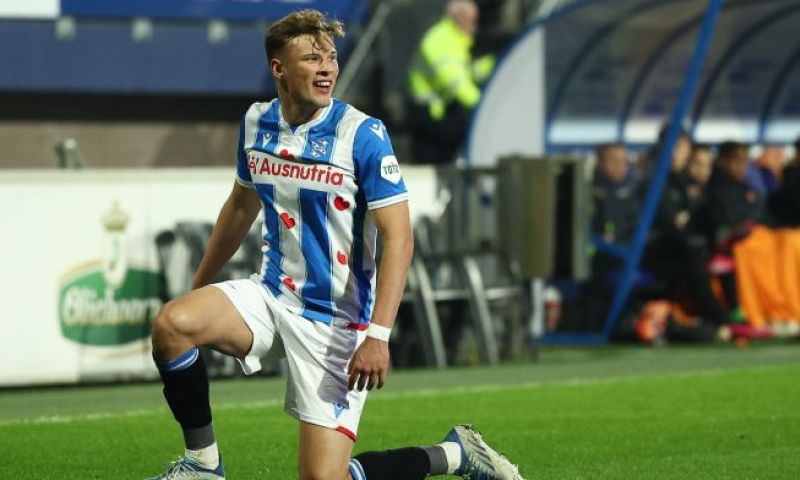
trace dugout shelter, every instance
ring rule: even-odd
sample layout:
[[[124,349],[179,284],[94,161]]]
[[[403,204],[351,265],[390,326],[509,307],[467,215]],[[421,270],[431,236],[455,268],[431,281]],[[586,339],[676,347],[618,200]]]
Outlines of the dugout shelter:
[[[619,142],[641,149],[653,144],[662,125],[669,120],[670,126],[642,212],[634,242],[620,247],[627,262],[601,332],[588,335],[550,335],[543,340],[553,343],[604,343],[608,339],[628,299],[669,166],[669,157],[680,127],[688,129],[695,141],[714,144],[729,139],[756,144],[791,144],[800,134],[800,38],[796,33],[800,15],[800,0],[580,0],[558,5],[534,18],[502,57],[475,112],[465,148],[467,163],[478,167],[495,166],[501,158],[514,155],[533,158],[585,151],[602,142]]]

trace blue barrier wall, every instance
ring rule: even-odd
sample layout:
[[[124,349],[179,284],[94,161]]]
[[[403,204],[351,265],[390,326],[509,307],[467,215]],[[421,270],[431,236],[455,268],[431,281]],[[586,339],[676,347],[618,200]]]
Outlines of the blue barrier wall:
[[[268,88],[266,59],[263,49],[263,29],[253,25],[231,25],[227,44],[209,45],[205,24],[155,22],[152,42],[136,43],[131,37],[131,28],[128,22],[85,20],[78,23],[74,39],[62,42],[55,38],[53,22],[44,21],[3,22],[0,31],[0,62],[4,72],[0,77],[0,90],[111,93],[191,93],[244,94],[264,92]]]
[[[298,9],[305,8],[313,8],[334,16],[346,23],[361,20],[368,2],[361,0],[61,0],[61,15],[67,15],[91,17],[133,17],[166,18],[183,20],[192,19],[221,19],[246,21],[278,19]]]
[[[232,0],[136,0],[62,0],[62,15],[74,15],[74,35],[57,35],[56,20],[0,20],[0,92],[145,93],[170,94],[252,95],[273,96],[275,92],[268,71],[263,45],[263,38],[268,22],[300,8],[317,8],[345,22],[349,35],[337,42],[342,66],[357,37],[357,32],[370,4],[367,0],[328,1]],[[209,42],[209,19],[227,19],[228,36],[221,42]],[[143,41],[133,39],[133,17],[151,19],[153,34]]]

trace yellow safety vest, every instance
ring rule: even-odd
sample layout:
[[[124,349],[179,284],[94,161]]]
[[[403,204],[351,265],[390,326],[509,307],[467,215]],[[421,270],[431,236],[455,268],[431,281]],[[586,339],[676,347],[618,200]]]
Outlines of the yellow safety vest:
[[[409,71],[408,82],[409,93],[416,103],[423,105],[427,104],[432,118],[437,121],[444,117],[446,105],[453,100],[460,102],[465,108],[470,109],[478,103],[481,94],[476,82],[486,78],[494,67],[495,60],[492,54],[482,57],[473,62],[470,50],[473,43],[472,37],[461,30],[451,17],[445,17],[430,28],[424,35],[412,66]]]

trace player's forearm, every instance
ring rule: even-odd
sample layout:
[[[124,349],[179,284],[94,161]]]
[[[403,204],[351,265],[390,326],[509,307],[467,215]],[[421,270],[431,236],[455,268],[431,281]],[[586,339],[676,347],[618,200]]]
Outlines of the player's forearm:
[[[372,322],[389,328],[393,326],[399,305],[403,294],[408,270],[413,253],[413,237],[410,230],[384,237],[383,251],[378,272],[378,276],[375,305],[373,311]]]
[[[238,249],[249,230],[255,215],[246,205],[237,204],[233,199],[229,198],[222,207],[204,255],[194,276],[192,288],[196,289],[211,283],[224,265]]]

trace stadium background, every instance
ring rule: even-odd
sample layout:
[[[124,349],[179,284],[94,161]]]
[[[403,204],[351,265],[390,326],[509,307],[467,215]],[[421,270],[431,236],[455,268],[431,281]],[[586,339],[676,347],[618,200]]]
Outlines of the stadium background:
[[[3,316],[0,325],[0,446],[10,457],[0,469],[0,478],[130,478],[153,473],[144,461],[131,470],[101,460],[107,455],[137,460],[142,450],[159,462],[179,433],[153,433],[155,426],[168,422],[149,354],[149,323],[162,302],[185,291],[212,221],[231,184],[238,120],[251,101],[275,96],[263,59],[262,36],[269,22],[301,6],[326,11],[345,21],[349,34],[340,45],[342,73],[336,95],[387,122],[411,192],[418,251],[393,340],[394,384],[373,398],[358,449],[381,448],[398,443],[435,442],[451,423],[471,419],[520,464],[527,478],[791,478],[800,466],[796,341],[767,341],[743,350],[730,345],[648,348],[607,344],[624,311],[632,279],[622,283],[609,307],[589,323],[573,312],[564,286],[588,276],[586,186],[594,144],[620,140],[635,151],[650,149],[663,122],[687,125],[697,141],[715,143],[731,138],[750,143],[755,154],[764,145],[790,146],[800,133],[800,49],[795,31],[800,5],[796,0],[702,0],[483,1],[480,47],[502,51],[500,63],[472,120],[462,169],[413,165],[401,107],[405,74],[419,36],[440,14],[444,1],[159,1],[0,0],[0,203],[4,216]],[[236,478],[291,478],[294,428],[280,411],[283,365],[278,356],[266,359],[263,378],[242,380],[230,359],[205,351],[215,377],[212,396],[221,405],[220,430],[230,440]],[[255,232],[222,274],[226,277],[242,276],[257,267],[258,243]],[[546,324],[556,286],[562,290],[560,326]],[[261,419],[258,430],[237,418],[249,414]],[[554,345],[599,345],[589,351]],[[264,456],[246,454],[253,442]]]

